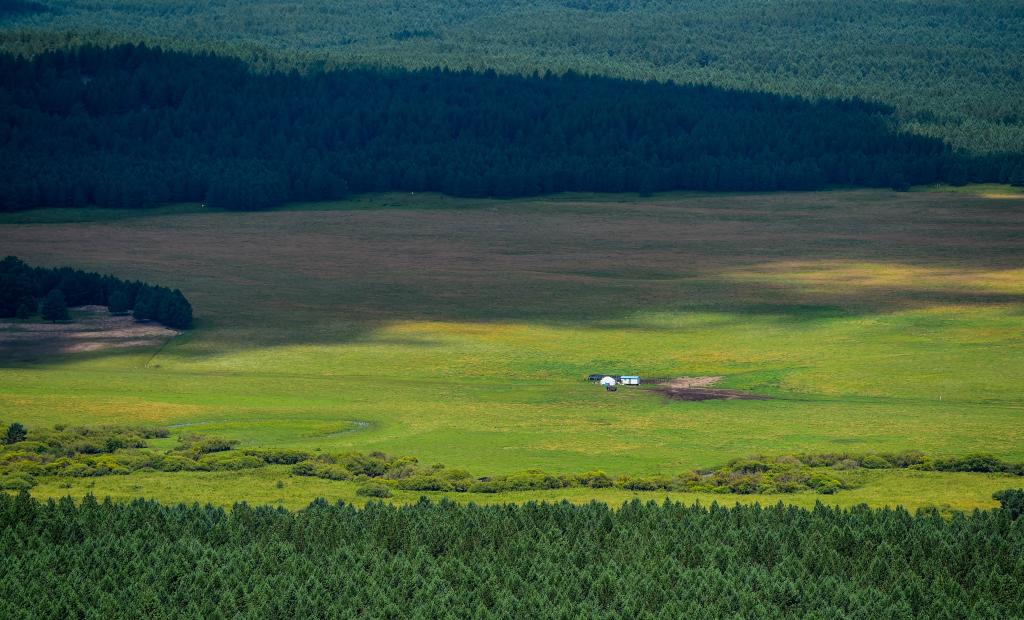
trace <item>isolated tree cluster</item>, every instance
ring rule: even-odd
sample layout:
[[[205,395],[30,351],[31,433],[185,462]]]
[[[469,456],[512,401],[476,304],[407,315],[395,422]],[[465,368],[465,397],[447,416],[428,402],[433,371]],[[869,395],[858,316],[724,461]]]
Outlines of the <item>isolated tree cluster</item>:
[[[186,329],[192,326],[192,306],[180,291],[137,281],[125,281],[112,276],[72,269],[67,267],[57,268],[31,267],[16,257],[9,256],[0,261],[0,318],[29,318],[38,312],[45,321],[60,321],[70,319],[68,307],[87,305],[106,305],[112,313],[119,314],[131,311],[137,320],[152,320],[177,329]]]

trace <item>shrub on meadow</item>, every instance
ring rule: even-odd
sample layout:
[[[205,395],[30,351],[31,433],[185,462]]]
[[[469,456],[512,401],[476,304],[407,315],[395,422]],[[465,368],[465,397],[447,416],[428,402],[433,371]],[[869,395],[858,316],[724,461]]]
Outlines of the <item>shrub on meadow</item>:
[[[876,454],[870,454],[863,457],[860,462],[861,466],[867,469],[886,469],[894,467],[890,462],[881,456]]]
[[[577,475],[575,478],[578,485],[593,488],[608,488],[613,486],[614,482],[604,471],[594,470]]]
[[[365,497],[380,498],[388,498],[392,496],[392,490],[387,486],[378,482],[372,482],[359,486],[356,490],[356,495]]]
[[[1003,471],[1006,467],[1002,460],[990,454],[974,454],[963,457],[959,457],[940,459],[936,459],[933,466],[935,470],[939,471],[962,472],[976,472],[987,473]]]
[[[205,455],[199,459],[198,464],[201,469],[207,469],[211,471],[229,471],[247,469],[252,469],[262,467],[266,464],[263,460],[257,457],[249,455],[227,451],[221,451]]]

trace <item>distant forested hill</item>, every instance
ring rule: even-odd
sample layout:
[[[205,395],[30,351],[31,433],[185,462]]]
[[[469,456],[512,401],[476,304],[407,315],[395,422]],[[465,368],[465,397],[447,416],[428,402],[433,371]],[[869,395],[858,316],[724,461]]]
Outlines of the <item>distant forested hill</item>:
[[[214,206],[237,209],[268,207],[285,201],[336,199],[351,191],[438,191],[457,196],[518,196],[561,191],[770,190],[816,189],[831,185],[894,186],[941,181],[1006,181],[1024,174],[1020,157],[966,158],[938,140],[896,131],[887,107],[860,101],[807,100],[768,94],[574,75],[524,77],[442,70],[406,71],[342,70],[325,72],[255,73],[237,59],[125,45],[111,48],[91,47],[41,54],[29,59],[0,54],[0,158],[9,164],[0,170],[0,210],[95,204],[129,209],[163,202],[206,200]]]
[[[1024,150],[1024,8],[1019,0],[602,0],[352,0],[307,0],[298,4],[270,0],[227,0],[202,4],[172,0],[8,0],[0,6],[0,21],[6,49],[39,49],[43,40],[21,36],[20,31],[77,32],[70,40],[151,40],[182,49],[201,47],[238,54],[258,65],[330,63],[383,65],[410,68],[443,66],[517,72],[573,70],[632,79],[665,79],[803,96],[858,97],[894,105],[903,127],[977,153]],[[57,36],[50,44],[69,41]]]

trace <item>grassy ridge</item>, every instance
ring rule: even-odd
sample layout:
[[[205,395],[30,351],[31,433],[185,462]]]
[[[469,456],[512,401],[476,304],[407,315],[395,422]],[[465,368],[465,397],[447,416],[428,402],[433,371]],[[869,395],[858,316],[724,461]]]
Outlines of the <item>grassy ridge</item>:
[[[858,191],[779,195],[663,196],[645,200],[596,196],[510,201],[481,201],[393,195],[368,197],[351,209],[324,206],[248,215],[193,212],[109,220],[90,211],[74,215],[77,223],[29,223],[30,213],[0,224],[5,249],[37,265],[69,264],[181,286],[195,305],[197,329],[159,349],[93,353],[25,365],[8,360],[0,371],[0,411],[27,424],[156,423],[239,439],[244,447],[269,446],[414,454],[422,461],[498,474],[534,467],[558,473],[602,468],[611,475],[682,471],[753,453],[920,450],[938,456],[987,451],[1012,461],[1024,458],[1019,382],[1024,356],[1019,324],[1024,278],[1019,256],[1024,199],[955,194]],[[641,389],[608,394],[580,380],[592,370],[664,376],[722,374],[727,386],[769,394],[774,400],[677,403]]]

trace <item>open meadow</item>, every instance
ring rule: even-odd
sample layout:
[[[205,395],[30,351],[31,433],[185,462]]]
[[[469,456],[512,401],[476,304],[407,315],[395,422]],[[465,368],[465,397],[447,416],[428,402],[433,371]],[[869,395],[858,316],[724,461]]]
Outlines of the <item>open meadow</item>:
[[[1024,196],[997,187],[969,193],[864,190],[769,194],[562,195],[518,200],[457,199],[430,195],[389,194],[254,213],[208,212],[196,205],[137,211],[59,209],[0,215],[0,250],[38,266],[67,265],[181,288],[195,307],[196,327],[183,335],[138,346],[63,353],[41,347],[0,347],[0,420],[28,426],[146,424],[240,440],[242,447],[277,447],[329,452],[380,451],[494,476],[533,468],[562,473],[603,470],[610,475],[676,473],[754,454],[921,451],[934,458],[984,452],[1014,462],[1024,458]],[[351,497],[351,483],[289,479],[287,467],[259,473],[132,474],[63,486],[43,482],[39,495],[94,493],[230,503],[238,499],[301,506],[317,495]],[[995,475],[887,471],[865,476],[863,488],[839,492],[833,501],[965,508],[993,506],[992,490],[1020,485],[1019,479]],[[606,392],[583,379],[594,372],[663,377],[722,375],[721,386],[769,396],[767,400],[672,401],[645,387]],[[618,489],[496,494],[485,501],[553,497],[615,501],[635,495]],[[821,495],[754,497],[811,504]],[[173,438],[152,441],[153,447],[171,447]]]

